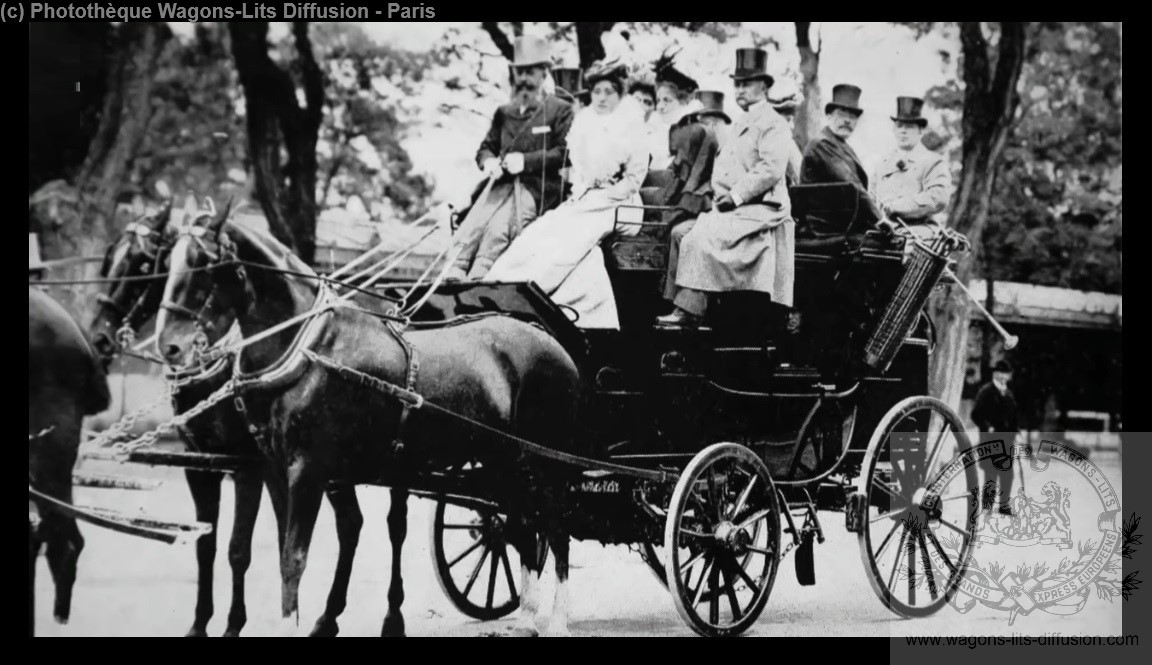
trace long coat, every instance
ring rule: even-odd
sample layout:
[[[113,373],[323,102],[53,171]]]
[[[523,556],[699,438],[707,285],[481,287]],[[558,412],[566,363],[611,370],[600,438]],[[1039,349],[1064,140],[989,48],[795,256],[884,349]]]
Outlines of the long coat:
[[[555,96],[549,95],[541,102],[533,102],[522,111],[516,103],[505,104],[497,109],[488,132],[481,144],[476,156],[476,162],[480,167],[489,158],[502,158],[510,152],[519,152],[524,154],[524,171],[517,176],[537,201],[537,215],[556,207],[562,199],[560,171],[564,165],[567,137],[574,115],[572,105]],[[494,185],[494,189],[511,182],[514,177],[506,173]]]
[[[728,212],[712,211],[701,215],[682,241],[676,279],[677,286],[708,292],[748,290],[770,293],[775,302],[790,306],[793,301],[794,255],[794,229],[785,177],[792,139],[788,123],[766,101],[755,104],[731,126],[727,141],[722,143],[713,168],[712,187],[716,198],[730,193],[739,206]]]
[[[669,141],[673,158],[670,169],[673,178],[658,192],[657,199],[661,205],[670,206],[676,209],[664,212],[663,221],[670,226],[696,217],[705,211],[712,196],[712,176],[716,158],[720,148],[717,134],[712,128],[696,120],[684,118],[670,129]]]
[[[877,201],[908,221],[931,221],[942,225],[946,220],[943,213],[951,197],[952,180],[948,165],[942,156],[919,143],[911,150],[894,150],[881,161],[872,180],[872,185]]]

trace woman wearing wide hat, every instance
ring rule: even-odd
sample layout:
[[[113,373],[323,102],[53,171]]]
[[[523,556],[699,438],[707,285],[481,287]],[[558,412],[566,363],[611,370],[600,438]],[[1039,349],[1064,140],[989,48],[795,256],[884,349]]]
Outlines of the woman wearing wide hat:
[[[627,68],[619,61],[595,64],[584,76],[591,96],[589,105],[578,112],[568,135],[572,190],[571,198],[532,223],[496,262],[486,276],[487,281],[516,282],[533,281],[558,304],[571,307],[579,316],[576,325],[586,328],[618,328],[619,324],[612,290],[599,242],[613,231],[617,206],[640,204],[639,190],[645,174],[648,158],[643,129],[643,107],[625,91]],[[629,227],[621,232],[634,234],[639,228]]]

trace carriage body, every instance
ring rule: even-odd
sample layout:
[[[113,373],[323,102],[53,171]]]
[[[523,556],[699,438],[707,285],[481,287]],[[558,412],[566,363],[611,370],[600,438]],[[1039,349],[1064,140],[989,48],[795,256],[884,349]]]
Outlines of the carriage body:
[[[818,212],[825,231],[817,238],[800,238],[796,255],[795,308],[800,314],[800,329],[791,335],[777,328],[770,299],[760,294],[738,293],[721,295],[711,327],[692,330],[656,328],[655,317],[669,308],[661,294],[668,253],[667,234],[656,224],[631,237],[614,234],[601,243],[621,320],[620,330],[581,329],[533,283],[447,282],[412,316],[415,325],[431,325],[465,315],[498,312],[538,325],[554,336],[577,362],[584,384],[579,437],[580,452],[589,458],[678,473],[704,448],[719,441],[736,442],[756,452],[768,466],[787,499],[813,503],[815,510],[837,510],[844,506],[876,423],[902,398],[926,394],[930,341],[925,319],[904,342],[891,365],[879,372],[859,360],[871,325],[895,291],[902,275],[903,240],[874,232],[851,234],[855,212],[838,187],[826,193],[817,186],[806,200],[825,202]],[[574,499],[569,524],[573,537],[606,543],[657,543],[664,527],[653,518],[672,488],[649,480],[573,467],[569,486]],[[437,471],[426,479],[428,495],[453,496],[455,500],[490,501],[482,474],[461,470]],[[398,281],[381,287],[387,295],[402,296],[414,285]],[[428,287],[416,286],[407,298],[418,300]],[[637,217],[622,207],[617,220]],[[639,208],[648,218],[657,209]],[[838,226],[847,232],[827,231]]]

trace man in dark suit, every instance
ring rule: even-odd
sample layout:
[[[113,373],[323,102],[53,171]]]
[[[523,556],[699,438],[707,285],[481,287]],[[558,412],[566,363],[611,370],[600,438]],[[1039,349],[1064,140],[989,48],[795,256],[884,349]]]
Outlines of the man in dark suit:
[[[996,433],[1005,437],[1005,445],[1011,448],[1018,430],[1017,407],[1015,397],[1007,385],[1012,377],[1012,368],[1006,360],[1000,360],[993,367],[992,380],[980,388],[975,399],[971,417],[981,433]],[[1014,466],[999,473],[999,483],[1002,497],[1006,499],[1010,498],[1014,473]],[[1008,514],[1007,503],[1001,504],[1001,512]]]
[[[455,259],[448,278],[480,279],[526,225],[562,201],[562,185],[560,171],[564,164],[567,134],[573,119],[573,106],[559,97],[544,94],[544,81],[551,67],[549,48],[545,39],[534,37],[522,37],[516,40],[513,68],[514,89],[511,102],[498,108],[488,132],[477,152],[476,161],[487,177],[495,179],[487,197],[480,199],[484,189],[482,184],[473,195],[472,207],[462,216],[463,221],[454,238]]]

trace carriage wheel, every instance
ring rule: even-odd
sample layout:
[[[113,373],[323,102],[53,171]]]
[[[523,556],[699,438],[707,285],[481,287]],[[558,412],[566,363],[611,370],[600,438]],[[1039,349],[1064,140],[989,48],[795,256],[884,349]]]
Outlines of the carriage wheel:
[[[864,497],[858,537],[862,560],[872,586],[882,602],[897,615],[908,618],[928,616],[940,609],[954,594],[962,578],[974,540],[975,492],[978,481],[975,465],[952,464],[946,473],[940,473],[955,457],[971,448],[971,443],[957,414],[940,400],[925,396],[907,398],[894,406],[880,422],[871,439],[857,483],[857,497]]]
[[[502,618],[516,610],[520,602],[515,579],[519,572],[519,559],[516,550],[506,541],[505,516],[493,512],[438,502],[432,523],[432,540],[436,577],[442,589],[456,608],[469,617],[485,621]]]
[[[757,620],[767,601],[778,569],[780,529],[780,506],[778,494],[765,463],[750,449],[734,443],[719,443],[708,447],[696,455],[678,479],[669,508],[665,532],[666,574],[676,610],[694,631],[705,636],[738,635]]]

